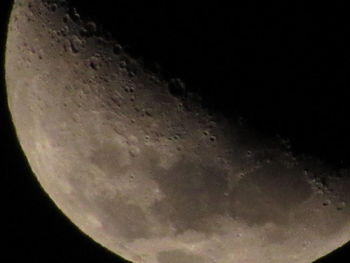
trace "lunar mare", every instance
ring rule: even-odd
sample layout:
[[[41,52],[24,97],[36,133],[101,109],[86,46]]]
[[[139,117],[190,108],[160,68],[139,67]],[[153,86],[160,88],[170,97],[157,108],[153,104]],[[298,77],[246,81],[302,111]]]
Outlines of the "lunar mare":
[[[167,81],[149,71],[138,61],[127,54],[117,41],[104,37],[97,23],[79,16],[77,9],[69,12],[65,1],[31,1],[17,0],[14,5],[9,26],[6,56],[6,77],[9,106],[19,140],[33,171],[43,188],[65,215],[85,233],[108,249],[129,260],[148,263],[200,262],[241,263],[304,263],[313,261],[339,247],[350,239],[349,181],[347,170],[335,171],[315,159],[293,155],[280,141],[261,138],[245,127],[216,114],[210,114],[196,102],[182,97],[183,83],[179,80]]]

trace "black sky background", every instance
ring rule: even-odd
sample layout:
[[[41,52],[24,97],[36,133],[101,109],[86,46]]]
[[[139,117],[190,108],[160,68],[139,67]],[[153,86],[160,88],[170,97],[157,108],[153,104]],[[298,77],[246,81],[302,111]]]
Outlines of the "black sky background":
[[[238,114],[246,119],[248,124],[259,132],[268,136],[277,134],[290,138],[293,152],[312,154],[335,168],[350,167],[349,89],[350,49],[349,36],[350,24],[344,2],[334,1],[330,3],[313,5],[299,4],[294,1],[280,1],[273,4],[244,1],[231,8],[219,4],[183,5],[174,1],[152,4],[148,1],[143,3],[134,1],[93,1],[71,0],[75,7],[85,16],[94,16],[135,57],[142,58],[146,66],[160,72],[166,78],[180,77],[185,82],[189,92],[195,92],[203,96],[203,105],[234,119]],[[0,5],[0,67],[0,119],[1,178],[3,201],[2,216],[4,220],[2,238],[5,242],[0,249],[2,262],[19,262],[23,260],[37,262],[71,262],[91,260],[97,262],[124,262],[92,241],[78,230],[55,206],[41,188],[32,173],[17,140],[7,106],[4,73],[5,36],[11,1],[1,0]],[[350,262],[350,243],[316,263]]]

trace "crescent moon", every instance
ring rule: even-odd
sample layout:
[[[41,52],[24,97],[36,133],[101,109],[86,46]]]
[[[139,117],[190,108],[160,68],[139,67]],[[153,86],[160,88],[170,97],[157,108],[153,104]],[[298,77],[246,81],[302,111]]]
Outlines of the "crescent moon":
[[[350,239],[349,179],[346,171],[334,171],[315,158],[295,155],[276,138],[270,139],[260,136],[237,121],[229,120],[217,113],[212,114],[191,95],[185,97],[186,86],[181,79],[166,80],[145,67],[141,62],[127,54],[117,40],[108,38],[95,21],[82,18],[77,10],[69,14],[67,1],[31,1],[17,0],[14,4],[9,26],[6,55],[6,78],[9,107],[19,140],[33,171],[43,188],[63,213],[82,231],[111,251],[131,261],[150,263],[203,263],[216,262],[303,263],[315,260],[341,246]]]

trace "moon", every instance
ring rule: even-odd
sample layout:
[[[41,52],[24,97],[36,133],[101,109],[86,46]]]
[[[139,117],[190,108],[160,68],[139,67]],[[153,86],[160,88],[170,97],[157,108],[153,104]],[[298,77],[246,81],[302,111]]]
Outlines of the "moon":
[[[336,171],[317,159],[309,156],[295,156],[281,139],[261,136],[238,120],[228,119],[218,113],[209,112],[200,102],[200,98],[186,90],[186,84],[179,78],[169,80],[150,70],[139,60],[130,56],[116,39],[111,39],[96,21],[83,17],[65,1],[31,1],[17,0],[14,4],[9,24],[6,54],[6,78],[9,107],[20,143],[33,171],[42,187],[63,213],[83,232],[108,249],[128,260],[138,263],[209,263],[214,262],[233,263],[302,263],[311,262],[338,248],[350,239],[349,171],[345,169]]]

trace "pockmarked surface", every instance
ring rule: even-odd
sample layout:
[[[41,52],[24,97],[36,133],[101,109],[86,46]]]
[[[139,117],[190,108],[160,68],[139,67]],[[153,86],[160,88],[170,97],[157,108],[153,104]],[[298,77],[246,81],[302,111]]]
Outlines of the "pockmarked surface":
[[[200,263],[253,263],[305,263],[313,261],[339,247],[350,239],[349,180],[346,176],[347,170],[335,171],[313,158],[293,155],[279,138],[268,139],[256,134],[240,123],[209,112],[190,96],[182,96],[185,85],[179,78],[168,81],[144,67],[142,63],[128,55],[117,40],[109,38],[95,21],[81,17],[78,11],[69,7],[65,1],[33,1],[17,0],[14,5],[9,26],[6,59],[6,77],[9,106],[19,140],[33,171],[43,188],[67,217],[94,240],[119,255],[136,263]]]

